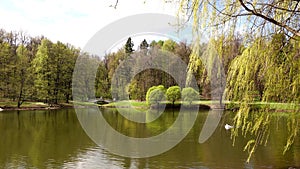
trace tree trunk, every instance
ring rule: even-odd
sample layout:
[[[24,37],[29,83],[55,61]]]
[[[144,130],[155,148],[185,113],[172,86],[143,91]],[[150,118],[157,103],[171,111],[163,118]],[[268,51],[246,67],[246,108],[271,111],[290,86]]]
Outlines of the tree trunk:
[[[19,109],[22,104],[23,102],[22,96],[23,94],[23,88],[25,80],[23,77],[25,75],[22,75],[21,79],[22,77],[22,79],[19,93],[17,106]]]

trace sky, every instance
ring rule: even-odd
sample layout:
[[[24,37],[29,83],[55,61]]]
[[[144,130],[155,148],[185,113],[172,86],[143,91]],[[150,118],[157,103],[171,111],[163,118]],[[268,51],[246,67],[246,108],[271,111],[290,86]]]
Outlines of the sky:
[[[116,0],[37,0],[2,0],[0,3],[0,28],[4,29],[7,31],[22,31],[31,36],[38,36],[43,35],[48,38],[53,42],[60,41],[64,43],[70,43],[76,47],[83,48],[89,39],[98,31],[107,25],[124,17],[133,15],[147,13],[159,13],[163,14],[176,15],[177,9],[176,4],[165,3],[165,0],[120,0],[116,9],[110,6],[115,4]]]

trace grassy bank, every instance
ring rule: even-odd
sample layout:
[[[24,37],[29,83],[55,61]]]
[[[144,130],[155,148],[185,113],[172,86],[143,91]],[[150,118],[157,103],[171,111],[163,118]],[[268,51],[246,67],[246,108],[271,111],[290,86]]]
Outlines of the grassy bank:
[[[1,99],[0,102],[0,108],[4,109],[5,110],[31,110],[48,109],[52,109],[63,108],[72,107],[73,105],[72,103],[68,103],[50,104],[52,105],[45,103],[41,102],[29,101],[24,102],[18,109],[17,104],[18,106],[17,101],[14,101],[6,99]]]
[[[56,105],[51,105],[41,102],[26,101],[22,104],[20,108],[17,108],[17,102],[6,99],[0,99],[0,108],[7,110],[17,110],[40,109],[51,109],[60,108],[73,107],[74,105],[79,106],[93,106],[97,105],[103,108],[113,108],[117,107],[124,108],[132,107],[136,109],[145,110],[149,109],[150,106],[144,101],[136,101],[132,100],[128,101],[124,101],[112,102],[108,104],[100,105],[90,102],[76,102],[70,101],[70,103],[60,103]],[[286,103],[266,102],[254,102],[249,104],[252,109],[258,109],[267,108],[279,112],[288,112],[300,109],[300,105],[295,104],[291,103]],[[200,107],[207,108],[207,106],[212,107],[219,103],[208,100],[204,100],[202,101],[198,101],[192,102],[191,106],[200,105]],[[229,110],[235,110],[239,109],[241,102],[232,102],[224,101],[225,108]],[[179,108],[182,105],[190,105],[187,102],[177,101],[174,106],[175,108]],[[171,102],[163,102],[169,107],[173,107]]]

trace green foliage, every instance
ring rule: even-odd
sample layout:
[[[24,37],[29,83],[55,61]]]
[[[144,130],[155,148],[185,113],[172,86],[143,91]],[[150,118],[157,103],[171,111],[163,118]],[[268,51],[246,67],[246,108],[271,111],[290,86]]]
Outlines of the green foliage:
[[[20,45],[17,49],[16,54],[17,52],[17,60],[16,64],[19,66],[17,66],[16,77],[16,82],[17,80],[16,87],[18,92],[17,93],[17,98],[18,102],[17,107],[20,107],[23,102],[26,98],[26,95],[28,91],[28,70],[30,65],[29,64],[29,53],[26,47],[22,45]]]
[[[240,23],[249,23],[243,26],[243,30],[249,39],[253,37],[252,35],[261,37],[276,33],[284,33],[290,35],[300,36],[299,29],[299,25],[295,25],[299,20],[299,14],[297,9],[298,5],[298,1],[287,1],[281,2],[268,0],[260,1],[248,1],[246,2],[241,0],[237,1],[221,1],[213,0],[209,1],[203,0],[180,0],[180,6],[178,12],[178,17],[183,18],[189,17],[193,19],[194,35],[199,36],[199,31],[205,29],[206,34],[216,35],[217,34],[228,34],[239,33],[241,27]]]
[[[160,97],[162,93],[165,93],[165,89],[163,85],[158,85],[160,86],[153,86],[148,89],[146,95],[146,102],[149,104],[153,103],[151,101],[151,100],[154,101],[156,100],[154,99],[159,100],[160,98],[162,99],[164,98]],[[151,95],[151,93],[155,90],[157,89],[156,93],[155,95]],[[150,97],[153,96],[155,97]],[[162,92],[159,92],[160,91]]]
[[[41,44],[38,48],[35,59],[32,62],[34,70],[34,72],[36,75],[35,81],[35,85],[37,92],[37,98],[46,101],[47,103],[50,98],[49,98],[51,95],[51,89],[50,84],[52,73],[51,75],[51,70],[50,66],[53,66],[49,64],[50,60],[49,56],[50,50],[50,49],[52,46],[52,42],[46,39],[43,40],[42,40]]]
[[[162,46],[162,50],[169,51],[170,52],[174,52],[177,45],[178,44],[174,41],[169,39],[169,40],[164,41]],[[158,42],[160,43],[162,42]],[[162,44],[158,44],[160,45]]]
[[[159,105],[159,103],[166,100],[165,91],[165,89],[157,88],[154,89],[154,90],[150,92],[149,96],[149,100],[148,104],[155,104]]]
[[[1,90],[2,97],[11,98],[12,98],[12,95],[11,95],[13,88],[12,81],[14,80],[13,77],[13,66],[14,68],[13,62],[13,58],[14,56],[12,52],[12,48],[10,44],[5,42],[0,44],[0,77],[4,80],[0,80],[0,92]]]
[[[188,88],[183,88],[182,91],[182,97],[183,101],[189,102],[190,105],[193,101],[198,100],[199,100],[199,93],[194,89],[190,87],[186,87]]]
[[[98,66],[98,68],[96,76],[95,83],[96,97],[109,98],[111,98],[111,94],[109,93],[110,89],[110,79],[108,77],[108,71],[105,66],[105,63],[101,62],[100,63]]]
[[[299,57],[299,50],[294,50],[299,48],[299,41],[292,41],[287,45],[281,45],[285,43],[285,38],[281,35],[274,35],[270,41],[262,39],[258,39],[250,46],[245,49],[242,54],[233,60],[228,71],[226,94],[229,100],[240,101],[240,108],[234,119],[234,126],[240,127],[243,135],[249,134],[255,139],[255,143],[246,145],[245,149],[249,150],[249,160],[256,150],[257,146],[267,142],[269,130],[269,116],[267,113],[270,109],[267,107],[262,109],[254,115],[250,115],[251,110],[249,104],[250,103],[258,99],[264,102],[283,102],[293,104],[294,103],[299,104],[299,77],[300,71],[299,67],[300,63]],[[293,138],[298,134],[296,127],[290,130],[290,136],[287,142],[284,152],[288,149],[293,142]],[[235,128],[232,132],[233,141],[238,135],[239,128]],[[295,120],[289,119],[292,121],[287,124],[296,124]],[[295,107],[294,111],[299,111],[299,109]],[[298,83],[298,86],[293,86]]]
[[[167,98],[169,101],[170,101],[174,104],[175,101],[180,99],[181,95],[181,90],[179,86],[171,86],[173,87],[169,87],[166,92]]]
[[[39,46],[35,57],[32,62],[33,67],[35,75],[36,73],[34,84],[36,88],[37,96],[36,94],[37,99],[46,101],[45,102],[57,104],[59,100],[65,99],[66,103],[71,97],[71,91],[72,75],[75,62],[79,53],[76,49],[73,49],[60,42],[54,43],[46,39],[43,39],[40,46]]]

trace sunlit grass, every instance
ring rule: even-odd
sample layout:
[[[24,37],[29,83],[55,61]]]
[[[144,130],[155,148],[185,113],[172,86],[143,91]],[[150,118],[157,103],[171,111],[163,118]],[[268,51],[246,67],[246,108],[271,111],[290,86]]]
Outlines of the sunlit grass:
[[[20,106],[23,107],[48,107],[48,104],[46,104],[42,102],[25,102]],[[15,101],[2,101],[1,99],[0,106],[1,107],[17,107],[17,102]]]

